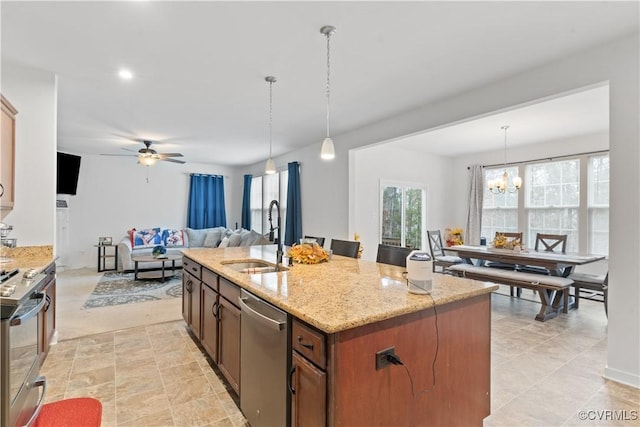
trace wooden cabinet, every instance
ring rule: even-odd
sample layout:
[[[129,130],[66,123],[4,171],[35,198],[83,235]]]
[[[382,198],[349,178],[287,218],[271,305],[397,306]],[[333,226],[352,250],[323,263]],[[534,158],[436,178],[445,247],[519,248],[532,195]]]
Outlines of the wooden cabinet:
[[[43,291],[46,296],[46,300],[44,309],[40,316],[39,323],[40,321],[39,328],[40,333],[39,340],[39,350],[41,363],[43,363],[48,353],[55,330],[56,324],[56,266],[54,262],[43,270],[43,273],[47,276]]]
[[[326,426],[326,393],[327,387],[326,380],[327,376],[326,372],[316,367],[304,357],[294,351],[292,355],[292,368],[290,377],[291,407],[291,423],[293,427],[314,426],[322,427]]]
[[[0,143],[0,210],[11,210],[14,205],[14,176],[15,154],[15,118],[17,111],[5,97],[0,94],[1,108],[1,123],[0,128],[1,132]]]
[[[240,287],[186,257],[183,257],[183,305],[182,310],[184,319],[207,353],[217,365],[231,387],[239,394],[240,374],[240,310],[237,302],[240,295]]]
[[[326,346],[326,338],[324,334],[295,319],[292,322],[291,336],[292,354],[292,366],[289,381],[289,390],[291,394],[291,424],[295,427],[318,426],[326,426],[327,400]]]
[[[187,323],[193,333],[200,339],[200,324],[201,320],[200,316],[201,306],[201,267],[186,258],[183,262],[183,267],[188,267],[188,269],[183,269],[183,275],[182,280],[183,284],[182,309],[183,318]]]
[[[234,390],[239,394],[240,374],[240,310],[237,305],[237,298],[240,294],[240,290],[238,286],[221,277],[220,279],[220,294],[218,316],[219,327],[218,332],[218,367]]]
[[[218,315],[219,309],[218,276],[206,270],[203,270],[202,301],[201,326],[201,343],[207,353],[215,363],[218,363]]]

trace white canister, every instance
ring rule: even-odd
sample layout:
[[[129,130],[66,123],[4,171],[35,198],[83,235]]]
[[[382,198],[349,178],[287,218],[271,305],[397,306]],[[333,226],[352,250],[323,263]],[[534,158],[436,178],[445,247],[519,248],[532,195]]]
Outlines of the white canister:
[[[417,250],[413,250],[407,257],[406,260],[408,287],[409,292],[416,294],[429,294],[432,289],[432,281],[433,269],[431,256],[426,252]]]

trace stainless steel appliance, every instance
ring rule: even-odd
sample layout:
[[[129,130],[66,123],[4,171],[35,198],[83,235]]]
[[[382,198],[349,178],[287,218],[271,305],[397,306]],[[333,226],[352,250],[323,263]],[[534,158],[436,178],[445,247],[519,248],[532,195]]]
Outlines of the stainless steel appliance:
[[[240,407],[252,427],[277,427],[289,425],[289,410],[290,406],[286,385],[287,369],[290,362],[287,350],[287,335],[288,314],[246,291],[242,290],[239,300],[241,311],[241,364],[240,387]]]
[[[30,270],[24,271],[12,270],[0,272],[0,427],[27,426],[37,417],[43,402],[46,389],[46,380],[39,376],[40,360],[38,342],[40,323],[38,317],[46,303],[46,296],[41,290],[46,281],[46,275]]]

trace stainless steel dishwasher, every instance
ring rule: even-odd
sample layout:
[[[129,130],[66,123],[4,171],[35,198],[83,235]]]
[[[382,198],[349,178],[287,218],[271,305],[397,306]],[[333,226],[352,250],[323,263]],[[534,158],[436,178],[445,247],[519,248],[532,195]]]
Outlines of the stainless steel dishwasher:
[[[240,387],[240,407],[252,427],[280,427],[288,425],[288,395],[286,386],[288,358],[287,345],[287,313],[279,309],[248,292],[241,290],[239,301],[241,312],[241,364]]]

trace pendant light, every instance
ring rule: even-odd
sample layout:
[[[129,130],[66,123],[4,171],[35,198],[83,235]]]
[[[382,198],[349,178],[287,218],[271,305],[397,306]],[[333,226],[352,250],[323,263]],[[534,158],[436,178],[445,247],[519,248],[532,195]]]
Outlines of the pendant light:
[[[327,37],[327,68],[326,91],[326,100],[327,104],[326,113],[326,137],[323,142],[321,148],[321,158],[325,160],[331,160],[335,158],[335,151],[333,141],[330,136],[330,37],[335,34],[336,28],[332,26],[323,26],[320,30],[321,33]]]
[[[491,180],[489,180],[488,185],[489,191],[493,194],[503,194],[506,192],[512,193],[516,192],[521,188],[522,184],[522,178],[516,176],[512,178],[513,187],[509,188],[508,185],[509,178],[508,174],[506,170],[507,166],[506,162],[507,142],[507,131],[510,126],[509,125],[505,125],[500,128],[504,130],[504,172],[502,177]]]
[[[269,157],[266,164],[265,171],[266,174],[275,174],[276,172],[275,163],[272,157],[272,104],[273,106],[272,97],[272,85],[276,82],[276,78],[272,76],[268,76],[264,78],[269,84]]]

